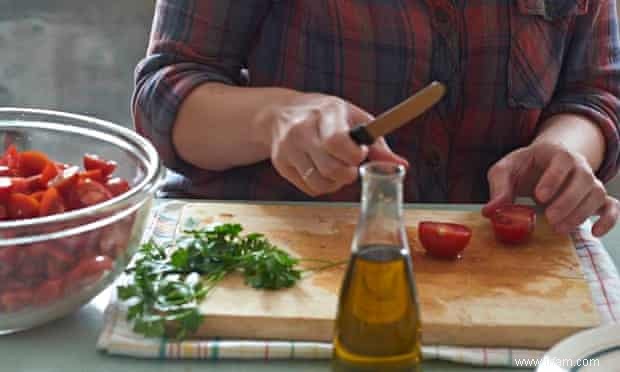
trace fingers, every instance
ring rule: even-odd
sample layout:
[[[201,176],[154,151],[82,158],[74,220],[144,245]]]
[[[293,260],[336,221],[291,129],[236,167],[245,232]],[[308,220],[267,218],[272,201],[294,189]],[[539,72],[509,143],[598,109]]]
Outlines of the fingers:
[[[310,156],[316,167],[316,169],[322,177],[333,182],[341,187],[352,183],[358,178],[358,170],[357,166],[352,166],[347,164],[325,152],[319,147],[312,147],[310,150]]]
[[[552,158],[549,164],[546,168],[537,185],[534,191],[534,195],[540,203],[546,203],[551,200],[562,188],[565,181],[569,176],[573,170],[574,158],[569,154],[565,152],[560,152]]]
[[[619,214],[619,205],[618,201],[614,198],[607,196],[605,202],[603,206],[599,211],[600,217],[593,227],[592,232],[594,236],[600,237],[604,235],[608,232],[614,227],[618,220]]]
[[[303,191],[305,189],[311,191],[306,193],[312,196],[316,196],[336,191],[340,186],[339,184],[325,177],[319,172],[318,167],[313,161],[310,156],[303,152],[294,152],[290,154],[290,162],[297,172],[298,178],[300,178],[304,185]]]
[[[357,166],[363,162],[368,155],[368,146],[358,146],[349,136],[348,131],[343,132],[336,132],[329,136],[324,138],[322,146],[325,152],[344,163],[346,166]]]
[[[588,218],[596,213],[603,208],[607,200],[607,196],[604,190],[605,189],[593,188],[570,214],[558,222],[553,223],[550,221],[558,233],[568,233],[581,224]]]
[[[552,225],[557,227],[561,223],[566,225],[565,219],[572,213],[580,215],[586,212],[580,209],[584,206],[589,206],[597,201],[600,205],[596,205],[589,211],[590,215],[600,208],[604,201],[606,194],[604,187],[594,176],[591,171],[583,169],[576,169],[562,188],[554,192],[559,195],[547,206],[545,213],[548,220]],[[583,202],[587,197],[591,198],[587,202]],[[577,226],[573,225],[568,227],[570,228]]]
[[[409,162],[404,158],[394,153],[389,147],[386,142],[384,138],[379,138],[373,145],[369,147],[368,159],[372,161],[382,161],[394,163],[402,165],[407,168],[409,167]]]
[[[487,217],[491,217],[500,206],[512,203],[516,195],[515,191],[521,166],[527,161],[525,154],[521,151],[516,151],[506,156],[491,167],[487,175],[490,189],[490,201],[483,207],[482,212],[483,216]]]

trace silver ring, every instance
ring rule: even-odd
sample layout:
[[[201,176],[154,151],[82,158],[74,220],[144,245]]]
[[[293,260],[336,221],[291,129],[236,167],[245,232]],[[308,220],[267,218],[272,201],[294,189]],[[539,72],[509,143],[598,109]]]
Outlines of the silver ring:
[[[305,180],[307,180],[314,172],[314,167],[310,167],[302,174],[302,178]]]

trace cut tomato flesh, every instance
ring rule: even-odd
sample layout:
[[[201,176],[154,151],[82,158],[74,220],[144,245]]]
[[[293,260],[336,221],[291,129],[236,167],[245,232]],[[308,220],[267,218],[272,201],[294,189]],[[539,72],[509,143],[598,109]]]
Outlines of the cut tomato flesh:
[[[31,218],[38,217],[40,208],[39,203],[37,200],[28,195],[19,193],[14,193],[9,196],[8,203],[8,214],[11,219],[26,219]]]
[[[471,230],[467,227],[462,225],[450,223],[423,221],[418,226],[418,231],[419,239],[423,246],[430,255],[436,257],[450,259],[457,258],[465,248],[469,242],[472,234]]]
[[[530,239],[536,223],[536,215],[534,209],[527,206],[519,205],[507,205],[497,209],[491,219],[495,234],[497,240],[504,243],[511,244],[520,244],[526,242]]]

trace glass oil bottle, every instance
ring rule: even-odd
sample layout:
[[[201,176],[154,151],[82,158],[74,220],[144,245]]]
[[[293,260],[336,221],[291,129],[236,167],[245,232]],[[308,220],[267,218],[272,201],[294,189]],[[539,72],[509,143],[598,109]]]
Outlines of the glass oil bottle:
[[[421,326],[412,265],[403,220],[402,192],[405,169],[399,165],[382,162],[370,162],[361,167],[362,187],[361,213],[352,243],[352,255],[341,290],[334,335],[334,352],[332,362],[332,372],[420,372],[421,356]]]

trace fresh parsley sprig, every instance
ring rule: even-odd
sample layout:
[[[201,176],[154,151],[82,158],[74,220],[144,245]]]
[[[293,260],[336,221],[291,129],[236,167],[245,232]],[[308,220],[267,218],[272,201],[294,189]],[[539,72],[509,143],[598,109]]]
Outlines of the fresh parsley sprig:
[[[199,304],[212,289],[229,273],[240,272],[244,277],[246,284],[254,288],[273,290],[291,287],[301,278],[302,270],[298,269],[299,260],[270,243],[262,234],[253,233],[242,236],[242,226],[238,224],[224,224],[205,229],[189,230],[171,246],[163,246],[150,242],[142,245],[135,262],[126,272],[133,274],[130,282],[126,285],[117,287],[119,298],[128,302],[128,320],[133,321],[133,331],[149,337],[159,337],[165,334],[167,324],[174,324],[176,337],[181,339],[197,331],[204,317],[199,313]],[[307,270],[321,270],[344,263],[327,262],[324,266]]]

